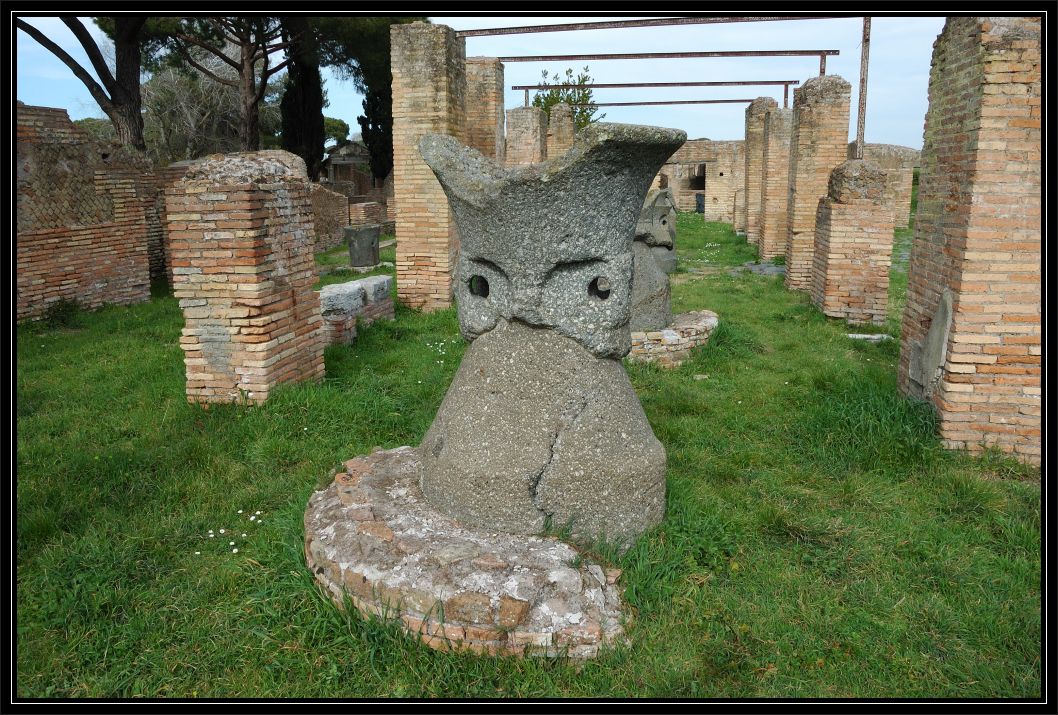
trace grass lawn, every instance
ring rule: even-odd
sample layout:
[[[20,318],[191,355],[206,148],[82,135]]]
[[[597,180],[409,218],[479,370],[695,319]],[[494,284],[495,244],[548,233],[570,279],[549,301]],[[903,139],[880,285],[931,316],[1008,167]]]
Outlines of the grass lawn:
[[[434,652],[390,625],[341,612],[319,593],[304,563],[302,518],[309,494],[344,459],[381,447],[420,443],[465,350],[453,309],[424,315],[398,306],[397,319],[360,330],[356,345],[328,347],[326,382],[280,388],[263,407],[215,406],[207,410],[185,403],[178,303],[162,295],[145,304],[74,315],[65,325],[19,327],[17,335],[17,694],[26,697],[829,697],[1039,697],[1041,687],[1040,472],[993,453],[977,459],[939,449],[930,410],[896,395],[897,341],[874,345],[851,341],[845,324],[824,317],[778,278],[728,272],[756,255],[729,227],[686,214],[679,217],[678,248],[686,270],[674,281],[673,308],[715,310],[722,320],[709,344],[675,371],[628,363],[628,371],[669,460],[666,520],[612,564],[624,569],[624,600],[636,616],[630,643],[580,667],[562,660],[502,659]],[[907,268],[894,261],[891,333],[897,334]]]

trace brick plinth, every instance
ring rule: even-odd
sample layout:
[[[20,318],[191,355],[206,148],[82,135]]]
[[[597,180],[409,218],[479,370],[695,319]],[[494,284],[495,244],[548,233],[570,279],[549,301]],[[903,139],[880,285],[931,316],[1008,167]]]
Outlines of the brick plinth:
[[[692,350],[707,343],[709,338],[719,321],[717,314],[707,310],[702,310],[676,315],[670,325],[660,331],[641,332],[635,331],[631,332],[631,349],[627,356],[629,360],[640,362],[653,362],[662,367],[671,368],[678,367],[689,358]]]
[[[385,223],[386,217],[386,213],[385,206],[376,202],[361,202],[357,203],[348,203],[347,225],[352,226],[368,225]]]
[[[469,57],[466,62],[466,144],[503,165],[505,159],[504,106],[504,66],[497,58],[487,57]]]
[[[548,121],[546,140],[546,157],[552,158],[562,155],[572,146],[575,135],[575,129],[572,111],[571,107],[563,102],[551,106]]]
[[[849,124],[850,84],[838,75],[827,75],[810,79],[794,90],[793,117],[790,152],[788,195],[788,225],[786,243],[786,288],[794,290],[810,290],[814,249],[815,223],[819,200],[826,196],[831,171],[846,160]]]
[[[851,160],[840,166],[832,173],[828,196],[820,200],[817,214],[811,295],[812,301],[826,316],[843,318],[849,322],[883,324],[886,319],[889,277],[893,238],[893,223],[891,206],[885,198],[886,174],[874,164],[860,160]]]
[[[457,229],[446,197],[436,178],[419,154],[418,142],[427,133],[448,134],[463,142],[466,86],[465,44],[449,26],[417,23],[391,25],[392,114],[393,118],[393,203],[396,226],[396,268],[399,299],[409,306],[429,310],[448,307],[452,300],[452,276],[459,243]]]
[[[744,163],[745,211],[744,223],[747,242],[757,245],[759,238],[759,233],[762,185],[764,139],[764,124],[767,113],[777,108],[777,102],[769,97],[759,97],[749,104],[745,111],[745,159]]]
[[[17,104],[17,146],[16,319],[39,319],[58,300],[76,301],[88,309],[108,304],[130,304],[150,298],[150,277],[152,266],[156,275],[164,275],[163,237],[157,214],[155,178],[143,158],[118,147],[97,143],[69,119],[66,110]]]
[[[951,17],[934,45],[921,163],[918,202],[905,311],[903,315],[898,383],[903,392],[930,400],[938,411],[940,435],[948,446],[976,451],[988,443],[1034,463],[1041,460],[1041,91],[1040,18],[1036,17]]]
[[[307,566],[316,580],[340,607],[348,600],[363,616],[389,619],[432,649],[502,656],[567,656],[574,659],[594,658],[608,646],[624,641],[618,569],[605,569],[554,536],[528,536],[478,529],[453,520],[435,509],[423,496],[417,476],[422,461],[418,450],[406,446],[349,459],[330,486],[311,495],[304,517],[304,549]]]
[[[788,228],[789,170],[790,148],[793,114],[792,110],[776,107],[766,113],[763,134],[763,159],[758,254],[762,261],[785,255]]]
[[[507,166],[521,165],[541,162],[547,160],[547,114],[542,108],[530,106],[528,107],[518,107],[507,110],[506,149],[505,161]]]
[[[242,401],[263,402],[278,383],[322,379],[324,371],[318,294],[312,289],[316,276],[313,251],[315,235],[309,185],[302,159],[281,150],[214,156],[191,169],[183,179],[166,190],[167,217],[174,276],[174,296],[178,298],[186,320],[180,343],[185,353],[187,400],[201,403]]]

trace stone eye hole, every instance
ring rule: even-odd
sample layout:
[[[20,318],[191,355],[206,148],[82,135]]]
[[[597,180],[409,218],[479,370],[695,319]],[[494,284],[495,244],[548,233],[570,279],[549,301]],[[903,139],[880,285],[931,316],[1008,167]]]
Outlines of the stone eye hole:
[[[611,290],[611,283],[606,277],[598,276],[592,280],[588,287],[589,294],[601,300],[605,300],[609,297]]]
[[[489,294],[489,285],[487,280],[484,276],[478,275],[472,275],[468,282],[468,288],[471,294],[477,296],[484,298],[487,298]]]

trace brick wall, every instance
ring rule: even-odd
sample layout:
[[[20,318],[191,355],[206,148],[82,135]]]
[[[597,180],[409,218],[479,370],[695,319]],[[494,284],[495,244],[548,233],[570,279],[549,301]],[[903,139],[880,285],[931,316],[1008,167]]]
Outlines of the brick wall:
[[[826,316],[843,318],[850,323],[866,323],[883,324],[886,320],[889,278],[894,230],[891,206],[885,198],[886,173],[873,163],[860,160],[849,160],[832,171],[827,197],[820,200],[817,212],[815,247],[812,274],[811,300]]]
[[[489,57],[469,57],[466,63],[466,121],[465,133],[467,145],[503,164],[505,159],[504,110],[504,66],[498,59]]]
[[[547,114],[542,108],[530,106],[506,110],[506,152],[505,161],[507,166],[521,165],[541,162],[547,160],[547,131],[548,127]]]
[[[391,26],[391,50],[394,165],[393,177],[396,230],[396,262],[398,297],[409,306],[430,310],[450,306],[452,299],[452,275],[459,244],[456,226],[446,197],[435,176],[419,155],[419,138],[428,133],[448,134],[461,141],[464,137],[465,91],[465,44],[450,27],[416,22]]]
[[[789,175],[790,146],[793,115],[793,110],[775,107],[766,113],[763,134],[763,159],[760,218],[758,245],[758,255],[761,260],[768,260],[778,256],[785,256],[788,227]]]
[[[91,309],[108,303],[127,304],[148,300],[150,293],[150,261],[148,249],[148,214],[154,214],[153,177],[143,159],[116,146],[97,143],[72,122],[63,109],[17,104],[16,319],[38,319],[55,301],[74,300]],[[161,237],[155,226],[154,240]]]
[[[386,221],[386,211],[384,205],[374,202],[364,202],[360,203],[352,203],[348,205],[348,221],[347,225],[356,226],[371,224],[380,224]]]
[[[769,97],[759,97],[748,105],[745,111],[745,133],[744,188],[746,196],[746,202],[744,223],[747,241],[751,244],[758,244],[759,232],[763,160],[763,137],[765,117],[768,111],[777,108],[777,102]]]
[[[302,159],[282,150],[214,156],[192,168],[183,179],[166,190],[167,217],[174,276],[174,292],[184,313],[185,323],[180,343],[185,353],[187,399],[192,402],[263,402],[278,383],[322,379],[324,372],[319,299],[312,287],[317,279],[313,251],[315,234],[309,184]]]
[[[898,384],[903,392],[931,400],[938,412],[941,438],[948,446],[976,451],[988,443],[1035,463],[1041,460],[1041,77],[1039,17],[951,17],[934,45],[921,163],[919,193],[902,330]]]
[[[558,103],[551,107],[548,119],[546,139],[546,157],[552,158],[562,155],[572,146],[575,136],[575,130],[571,106],[564,103]]]
[[[348,198],[344,195],[330,190],[319,184],[313,183],[310,190],[310,195],[313,212],[313,224],[315,232],[315,251],[325,251],[343,244],[344,240],[344,228],[350,224],[351,207]]]
[[[788,229],[786,243],[786,287],[795,290],[809,290],[811,283],[811,273],[814,250],[815,222],[819,200],[826,195],[831,171],[846,160],[849,124],[850,84],[838,75],[812,77],[794,90],[793,115],[789,170]]]
[[[735,189],[744,185],[744,144],[743,140],[729,141],[715,141],[702,139],[686,141],[669,159],[658,174],[666,176],[677,210],[691,212],[696,211],[696,194],[704,194],[704,220],[734,223]]]
[[[914,149],[897,145],[864,143],[863,158],[876,164],[886,172],[887,176],[885,192],[885,200],[892,207],[895,228],[905,228],[909,226],[914,167],[918,166],[920,152]],[[853,159],[855,155],[855,142],[849,142],[847,158]]]

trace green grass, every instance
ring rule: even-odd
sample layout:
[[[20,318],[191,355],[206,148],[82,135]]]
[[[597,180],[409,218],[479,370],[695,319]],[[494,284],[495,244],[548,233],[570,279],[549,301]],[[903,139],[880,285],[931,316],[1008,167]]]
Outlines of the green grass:
[[[992,452],[979,459],[939,449],[930,411],[896,395],[896,342],[868,345],[848,340],[844,323],[824,318],[800,295],[783,290],[781,278],[727,272],[754,254],[728,227],[680,215],[679,246],[685,270],[673,287],[674,311],[708,307],[722,318],[708,345],[675,371],[628,363],[629,373],[669,460],[666,520],[612,563],[624,569],[624,600],[636,617],[630,643],[580,667],[557,659],[499,659],[434,652],[388,625],[339,611],[319,593],[304,563],[302,517],[310,491],[344,459],[381,447],[419,444],[465,350],[453,309],[424,315],[398,306],[397,319],[362,329],[354,345],[328,347],[326,382],[280,388],[263,407],[215,406],[207,410],[185,403],[179,309],[172,297],[76,315],[58,326],[20,326],[17,333],[17,694],[28,697],[832,697],[1038,697],[1040,693],[1040,472]],[[262,510],[260,526],[246,517]]]
[[[315,257],[317,268],[322,275],[313,287],[317,290],[326,285],[345,282],[375,275],[395,275],[395,245],[381,247],[379,251],[379,258],[381,262],[390,264],[362,273],[356,271],[351,268],[347,246],[343,245],[324,252],[317,253]],[[380,236],[380,241],[393,240],[394,236],[384,234]]]

